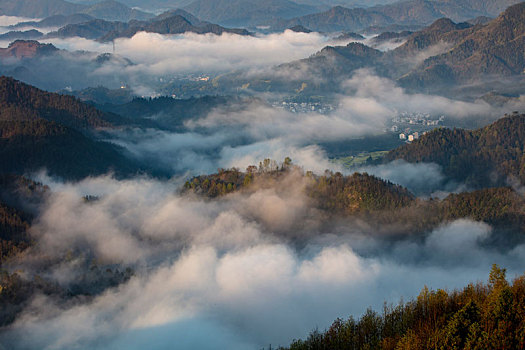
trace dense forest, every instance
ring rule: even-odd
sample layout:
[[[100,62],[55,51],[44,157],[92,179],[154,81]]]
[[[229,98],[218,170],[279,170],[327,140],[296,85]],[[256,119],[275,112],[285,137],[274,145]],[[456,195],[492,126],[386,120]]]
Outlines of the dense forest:
[[[352,317],[346,320],[338,319],[324,332],[314,331],[304,340],[296,340],[288,347],[280,350],[329,350],[374,349],[396,350],[455,349],[525,349],[525,274],[517,278],[511,283],[507,282],[505,269],[493,264],[487,283],[470,284],[462,290],[447,291],[442,289],[435,291],[425,287],[417,298],[395,306],[385,304],[382,313],[369,309],[357,320]]]
[[[485,222],[508,232],[525,232],[525,199],[510,187],[489,188],[449,195],[443,199],[433,198],[425,199],[417,198],[405,188],[367,174],[356,173],[346,176],[328,171],[319,176],[293,165],[291,159],[287,158],[280,166],[276,161],[266,159],[257,166],[249,166],[244,173],[238,169],[220,169],[216,174],[196,176],[185,183],[184,191],[194,193],[212,199],[236,192],[249,192],[264,188],[278,187],[280,183],[286,183],[286,176],[293,176],[296,184],[302,184],[304,194],[310,199],[313,206],[332,216],[358,216],[364,219],[377,229],[387,227],[391,230],[399,230],[405,234],[428,231],[446,222],[462,218]]]
[[[311,172],[304,173],[302,169],[292,164],[292,160],[287,157],[282,164],[278,165],[276,161],[266,159],[260,163],[259,167],[249,166],[244,173],[235,168],[227,170],[221,169],[215,174],[197,176],[187,182],[184,187],[188,191],[192,191],[210,198],[218,197],[238,190],[249,191],[263,187],[272,187],[289,175],[298,176],[298,180],[303,180],[305,185],[305,192],[316,204],[319,208],[335,213],[352,213],[399,208],[407,206],[414,201],[414,196],[402,187],[367,174],[356,173],[350,176],[343,176],[340,172],[335,173],[328,171],[323,175],[319,176]]]
[[[0,77],[0,174],[24,174],[47,169],[49,174],[67,179],[78,179],[93,175],[99,175],[113,172],[118,176],[131,175],[144,171],[138,164],[124,156],[122,150],[110,143],[97,141],[90,132],[95,128],[108,127],[128,120],[115,114],[101,111],[73,97],[46,92],[6,77]]]
[[[28,230],[37,211],[38,206],[44,202],[50,188],[42,184],[21,176],[6,174],[0,174],[0,269],[4,262],[22,252],[33,244],[30,236]]]
[[[8,77],[2,76],[0,79],[0,120],[32,120],[40,118],[58,122],[67,126],[73,127],[78,129],[104,127],[110,126],[115,122],[121,121],[121,117],[102,112],[89,105],[83,103],[74,97],[46,92]]]
[[[518,179],[521,183],[525,183],[525,115],[514,114],[503,118],[488,126],[477,130],[449,129],[443,128],[437,129],[424,135],[413,143],[405,145],[393,150],[386,155],[385,160],[389,161],[397,159],[403,159],[409,162],[433,162],[442,166],[445,173],[449,177],[467,184],[476,188],[505,185],[510,178]]]
[[[99,175],[114,171],[117,176],[133,174],[141,170],[138,166],[121,154],[115,145],[93,140],[81,133],[58,123],[41,119],[16,121],[10,120],[0,120],[0,173],[10,173],[23,174],[46,169],[50,175],[58,176],[68,179],[78,179],[93,175]]]
[[[27,214],[16,209],[6,205],[0,201],[0,265],[6,259],[19,253],[27,248],[30,244],[30,238],[27,232],[30,225],[31,217]]]

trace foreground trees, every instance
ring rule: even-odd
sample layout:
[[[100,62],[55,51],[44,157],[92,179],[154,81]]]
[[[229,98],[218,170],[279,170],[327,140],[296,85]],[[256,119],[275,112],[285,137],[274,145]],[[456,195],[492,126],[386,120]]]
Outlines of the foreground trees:
[[[425,287],[415,300],[395,306],[385,306],[381,314],[369,309],[358,321],[351,317],[347,320],[338,319],[323,333],[314,330],[306,340],[296,340],[289,347],[280,349],[298,350],[389,349],[395,350],[454,349],[525,349],[525,274],[515,279],[511,285],[507,282],[505,269],[493,264],[488,283],[470,284],[461,291],[448,292],[444,290],[432,291]]]

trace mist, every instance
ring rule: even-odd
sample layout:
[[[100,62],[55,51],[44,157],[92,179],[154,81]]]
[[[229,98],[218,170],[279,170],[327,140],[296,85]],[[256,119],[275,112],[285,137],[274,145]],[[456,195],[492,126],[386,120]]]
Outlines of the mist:
[[[264,35],[246,36],[225,33],[221,35],[188,33],[175,35],[163,35],[154,33],[140,32],[136,34],[131,38],[120,38],[115,41],[115,53],[128,58],[138,65],[137,69],[143,70],[145,73],[158,75],[165,74],[200,72],[222,72],[240,69],[268,67],[281,63],[306,57],[319,50],[329,42],[329,38],[319,33],[299,33],[287,30],[282,33]],[[112,52],[112,43],[103,44],[92,40],[77,38],[63,39],[53,38],[45,41],[63,49],[71,51],[82,50],[97,52]]]
[[[384,135],[389,122],[400,113],[427,113],[435,116],[444,115],[447,125],[466,125],[476,127],[498,119],[508,110],[525,110],[525,99],[514,100],[501,106],[492,106],[482,100],[470,102],[458,101],[439,96],[408,93],[390,80],[378,76],[367,70],[361,70],[343,84],[347,94],[337,96],[334,104],[336,108],[332,112],[324,114],[316,112],[296,113],[271,106],[262,99],[247,99],[218,106],[202,117],[187,118],[181,127],[176,130],[140,129],[129,128],[110,131],[107,140],[125,148],[130,155],[171,175],[191,174],[196,175],[215,172],[219,168],[235,167],[243,169],[266,158],[281,160],[288,156],[306,169],[321,173],[327,169],[350,174],[357,169],[345,169],[340,165],[331,161],[330,145],[377,135]],[[396,162],[375,167],[358,168],[359,171],[365,171],[407,187],[415,193],[428,195],[437,191],[453,192],[461,188],[461,184],[447,182],[437,165],[413,164]],[[152,118],[162,121],[165,116],[159,115]]]
[[[45,177],[39,179],[51,184],[52,194],[30,232],[38,243],[13,268],[29,273],[33,271],[66,287],[83,268],[79,260],[88,259],[102,266],[116,264],[133,268],[134,275],[130,280],[91,299],[65,302],[42,295],[35,296],[30,305],[1,336],[3,345],[11,349],[28,348],[81,348],[104,349],[153,347],[157,348],[206,349],[218,348],[253,349],[269,345],[285,345],[295,338],[303,337],[314,328],[324,329],[337,317],[359,316],[369,306],[379,309],[383,302],[394,303],[414,296],[426,285],[431,288],[446,286],[450,289],[486,279],[492,262],[508,268],[510,277],[520,273],[525,252],[523,245],[503,251],[488,247],[482,243],[491,237],[492,229],[487,224],[464,220],[447,223],[415,239],[408,235],[393,242],[386,236],[372,235],[350,219],[343,219],[344,224],[327,227],[321,224],[324,217],[310,207],[301,189],[303,185],[293,177],[282,181],[282,190],[259,189],[251,193],[235,193],[216,201],[208,201],[179,193],[180,180],[165,182],[146,178],[122,181],[107,177],[92,178],[76,183],[61,183]],[[87,203],[81,199],[87,194],[99,196],[99,201]],[[59,259],[69,252],[73,252],[74,259]],[[89,258],[76,252],[89,251]],[[309,219],[301,228],[302,217]],[[275,215],[268,212],[268,208],[273,208]]]
[[[322,175],[327,169],[344,173],[365,172],[408,188],[421,200],[469,189],[462,184],[449,181],[438,164],[397,161],[348,169],[335,161],[329,145],[386,134],[391,119],[403,112],[444,115],[448,125],[480,125],[497,119],[510,110],[525,110],[524,95],[494,106],[481,99],[462,101],[435,95],[411,94],[392,81],[367,70],[358,70],[330,94],[331,112],[292,112],[270,102],[285,100],[286,94],[268,93],[219,105],[201,117],[184,116],[181,125],[162,128],[119,127],[93,132],[97,138],[120,146],[125,155],[163,173],[165,178],[139,177],[118,180],[109,174],[73,182],[47,176],[45,172],[27,175],[51,187],[28,232],[35,244],[4,266],[30,280],[37,275],[50,282],[64,294],[36,293],[14,322],[0,332],[0,349],[144,349],[258,349],[270,345],[285,345],[317,328],[326,329],[335,318],[362,315],[369,306],[377,310],[386,304],[414,298],[423,287],[457,289],[470,282],[486,281],[492,263],[507,268],[509,278],[522,274],[525,245],[522,239],[517,245],[493,244],[499,233],[489,224],[468,219],[446,221],[415,233],[411,222],[405,227],[382,225],[363,217],[324,212],[313,204],[305,189],[308,183],[302,173],[310,171]],[[99,85],[115,88],[130,86],[137,95],[158,96],[160,87],[172,80],[197,74],[212,78],[226,72],[245,70],[246,75],[270,71],[275,65],[307,57],[331,42],[323,34],[287,32],[254,36],[188,34],[168,36],[144,33],[115,41],[115,54],[106,60],[97,60],[99,53],[112,52],[112,45],[77,38],[45,40],[66,51],[40,59],[31,67],[40,73],[25,77],[38,85],[70,90]],[[296,167],[280,179],[213,199],[181,190],[192,175],[215,173],[218,168],[246,168],[268,158],[280,161],[291,156]],[[294,72],[277,72],[282,79],[304,77],[312,81],[323,81],[324,77],[300,68]],[[105,283],[116,275],[125,276],[108,287]],[[150,118],[154,121],[171,120],[161,113]],[[524,188],[508,180],[522,194]],[[15,20],[0,17],[0,24]]]
[[[0,26],[5,28],[0,28],[0,31],[7,31],[8,29],[6,27],[13,25],[15,25],[21,22],[32,21],[37,21],[38,19],[22,17],[12,16],[0,15]]]

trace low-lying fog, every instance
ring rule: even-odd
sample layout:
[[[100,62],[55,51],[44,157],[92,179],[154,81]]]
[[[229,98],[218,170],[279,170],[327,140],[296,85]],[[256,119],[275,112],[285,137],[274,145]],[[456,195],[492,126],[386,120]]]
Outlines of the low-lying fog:
[[[86,254],[100,265],[132,267],[136,274],[127,283],[105,292],[93,300],[63,303],[42,295],[35,297],[30,306],[2,336],[5,348],[85,348],[96,349],[139,348],[218,349],[258,349],[269,344],[288,344],[292,339],[306,336],[315,326],[324,329],[336,318],[362,314],[369,305],[379,311],[384,301],[392,303],[415,296],[423,286],[452,288],[464,286],[467,281],[485,281],[492,262],[508,268],[510,277],[521,273],[525,250],[523,245],[501,252],[482,245],[492,235],[490,226],[467,220],[458,220],[444,225],[418,239],[407,237],[393,241],[366,231],[363,227],[350,220],[327,226],[303,197],[300,181],[290,179],[282,191],[263,189],[250,194],[233,194],[216,201],[207,201],[178,194],[179,181],[163,182],[147,179],[118,181],[109,177],[99,177],[66,184],[43,178],[52,187],[52,194],[31,231],[38,243],[20,263],[20,270],[30,271],[71,252],[73,256],[47,268],[43,275],[66,287],[85,267]],[[99,195],[99,201],[84,203],[83,195]]]
[[[523,272],[524,245],[505,250],[494,250],[482,243],[492,236],[492,228],[486,224],[467,220],[449,222],[418,237],[386,238],[347,218],[328,224],[304,197],[301,180],[285,179],[286,186],[230,195],[211,201],[178,192],[188,175],[215,172],[217,168],[244,167],[267,158],[281,160],[288,156],[305,169],[321,173],[326,169],[350,172],[329,160],[326,152],[318,144],[382,133],[386,122],[401,111],[443,114],[452,119],[473,122],[494,120],[509,111],[523,109],[524,99],[517,99],[502,107],[493,107],[483,101],[463,102],[436,96],[409,94],[390,81],[363,70],[343,84],[336,111],[327,115],[316,113],[291,113],[258,102],[233,112],[227,106],[217,108],[203,118],[186,121],[183,131],[173,132],[154,129],[121,129],[111,132],[107,139],[124,147],[132,157],[156,164],[174,175],[168,182],[144,177],[119,181],[108,175],[72,183],[38,175],[38,179],[51,186],[51,193],[30,231],[36,243],[14,267],[26,273],[36,272],[66,287],[92,264],[133,269],[135,275],[127,282],[92,299],[63,302],[44,295],[35,296],[30,305],[1,336],[0,349],[79,349],[258,349],[270,345],[286,345],[317,327],[323,329],[338,317],[359,316],[370,306],[379,311],[384,302],[393,303],[416,296],[422,288],[462,287],[469,282],[486,281],[492,263],[503,265],[511,278]],[[198,35],[166,36],[141,33],[130,39],[116,40],[116,52],[136,62],[121,73],[139,82],[143,75],[172,74],[194,70],[260,69],[314,54],[329,42],[326,36],[288,32],[256,37]],[[395,163],[361,169],[421,192],[449,190],[438,165]],[[112,47],[89,40],[51,40],[56,46],[71,50],[112,51]],[[113,74],[109,65],[93,75]],[[88,194],[99,198],[89,203],[81,199]],[[0,24],[7,24],[8,19],[0,18]]]

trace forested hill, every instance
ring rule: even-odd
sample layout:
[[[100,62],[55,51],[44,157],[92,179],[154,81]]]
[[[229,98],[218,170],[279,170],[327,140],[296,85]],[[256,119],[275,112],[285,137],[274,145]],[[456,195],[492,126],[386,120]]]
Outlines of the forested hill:
[[[2,76],[0,79],[0,120],[13,120],[11,121],[35,120],[40,118],[61,123],[61,124],[78,129],[109,127],[116,123],[122,122],[123,118],[112,114],[102,112],[91,106],[83,103],[71,96],[47,92],[8,77]]]
[[[185,190],[193,192],[212,198],[219,197],[237,191],[254,191],[261,188],[277,188],[290,181],[304,187],[305,194],[312,199],[315,206],[333,213],[355,213],[400,208],[412,204],[415,198],[409,191],[402,187],[367,174],[356,173],[350,176],[344,176],[340,173],[333,173],[329,172],[321,176],[308,172],[304,174],[301,169],[292,165],[288,159],[279,167],[275,161],[267,159],[262,162],[259,167],[250,166],[245,173],[236,169],[224,170],[220,169],[217,174],[196,176],[185,184]]]
[[[114,172],[118,176],[130,175],[142,170],[139,166],[126,158],[116,146],[95,140],[89,131],[102,127],[111,127],[113,122],[121,122],[124,118],[108,113],[103,112],[72,97],[46,92],[6,77],[0,77],[0,174],[13,173],[22,175],[42,170],[46,170],[51,175],[69,179],[77,179]]]
[[[365,173],[357,173],[347,176],[337,173],[327,172],[322,175],[316,175],[311,172],[304,172],[301,168],[294,166],[288,158],[280,165],[268,159],[260,163],[259,167],[249,166],[244,173],[237,169],[219,169],[218,173],[194,177],[186,182],[183,191],[216,200],[223,200],[223,196],[238,193],[250,195],[259,190],[275,190],[284,195],[288,192],[295,195],[299,190],[304,194],[312,207],[334,217],[358,217],[379,230],[389,227],[390,233],[396,232],[402,235],[414,233],[429,232],[444,223],[463,218],[485,222],[495,229],[495,239],[507,244],[513,240],[524,240],[523,234],[513,235],[512,232],[525,232],[525,199],[510,187],[490,188],[450,195],[441,200],[435,198],[425,199],[417,198],[404,188]]]
[[[393,349],[419,350],[428,349],[523,349],[525,345],[525,329],[523,325],[525,321],[525,274],[510,283],[506,280],[506,271],[494,264],[487,283],[470,284],[462,290],[448,292],[442,289],[430,290],[425,287],[416,299],[394,306],[385,306],[381,313],[369,309],[358,321],[351,317],[347,320],[337,319],[326,332],[313,331],[306,340],[296,340],[289,347],[277,349],[302,350]]]
[[[490,125],[477,130],[449,129],[443,128],[434,130],[421,137],[413,143],[404,145],[388,153],[385,158],[387,161],[402,159],[412,163],[423,162],[433,162],[442,166],[445,173],[449,177],[475,187],[479,188],[504,184],[511,178],[518,179],[523,185],[525,181],[525,114],[515,114],[503,118]]]

